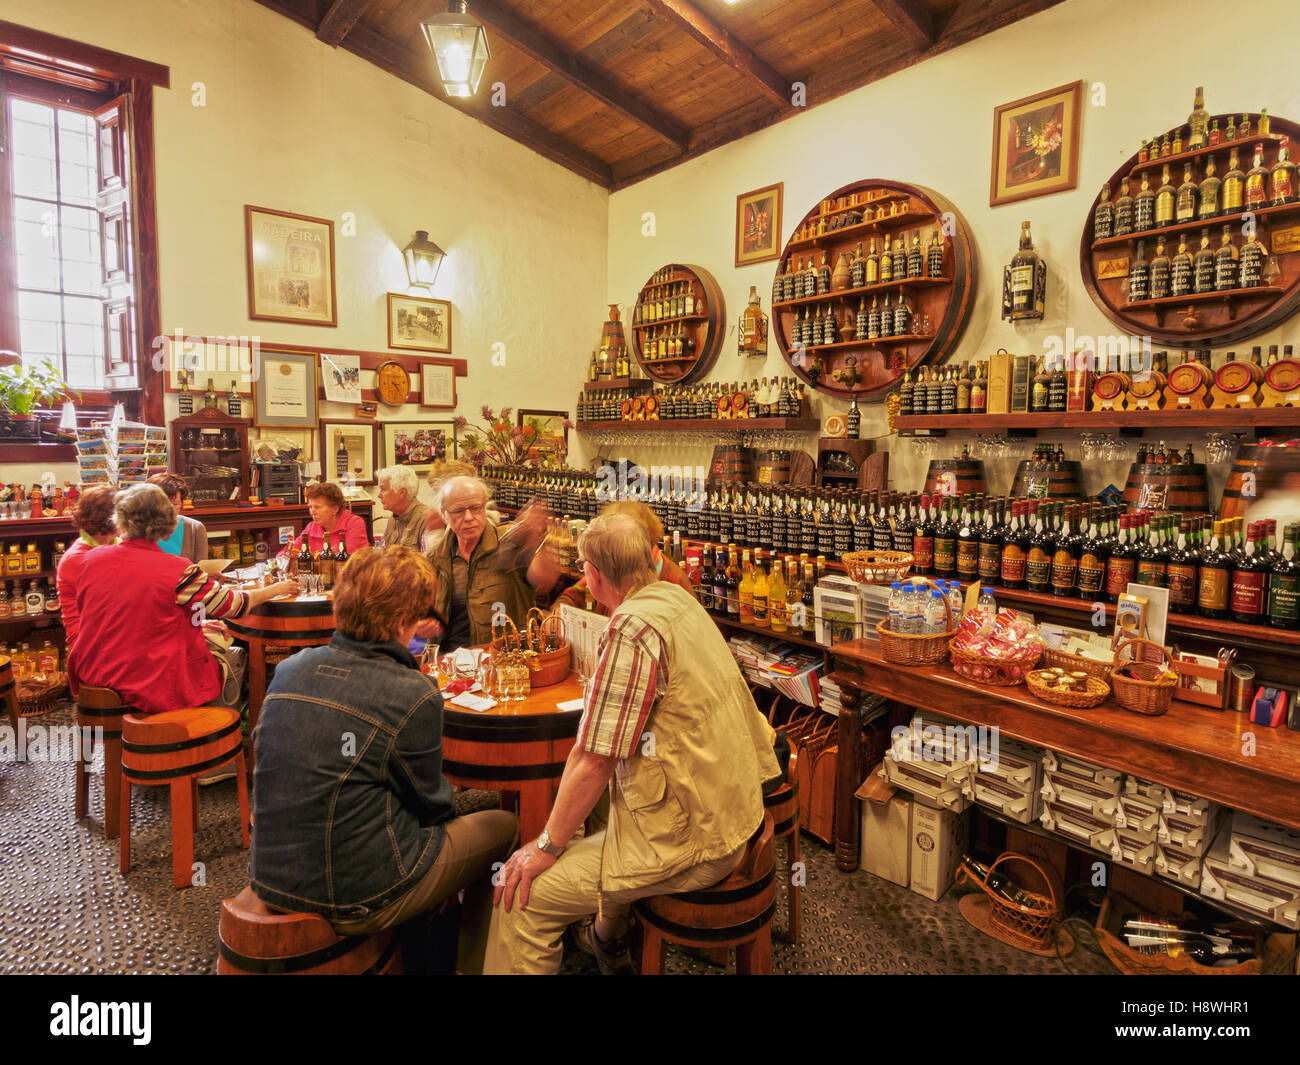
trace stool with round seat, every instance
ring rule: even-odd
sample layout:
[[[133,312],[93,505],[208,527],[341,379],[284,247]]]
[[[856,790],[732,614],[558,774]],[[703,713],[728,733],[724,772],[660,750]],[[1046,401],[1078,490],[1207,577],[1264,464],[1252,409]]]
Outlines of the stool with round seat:
[[[791,772],[788,782],[773,792],[764,796],[764,804],[774,821],[774,843],[782,839],[786,840],[786,856],[783,868],[783,875],[787,896],[787,922],[784,937],[788,942],[798,943],[801,923],[801,887],[802,871],[796,867],[800,864],[799,841],[799,827],[798,784]]]
[[[135,708],[123,703],[117,693],[110,688],[82,685],[77,690],[77,725],[79,729],[102,729],[104,756],[104,830],[106,838],[115,838],[119,835],[121,779],[121,753],[122,717]],[[87,760],[84,755],[76,764],[74,807],[75,818],[79,820],[87,816],[89,803],[89,774]]]
[[[238,789],[242,847],[250,846],[248,791],[239,711],[224,707],[198,707],[173,710],[149,715],[128,714],[122,718],[122,792],[120,805],[121,857],[120,867],[123,874],[130,870],[130,786],[170,786],[171,800],[173,882],[176,889],[191,885],[195,830],[198,824],[198,776],[234,762]]]
[[[287,913],[269,907],[247,886],[236,897],[223,900],[220,914],[218,973],[225,975],[392,975],[403,973],[402,956],[396,931],[390,928],[370,935],[340,936],[325,918],[315,914]]]
[[[759,829],[750,840],[739,866],[718,884],[706,889],[642,899],[632,904],[642,927],[641,974],[658,975],[662,969],[662,955],[665,942],[712,951],[736,948],[737,973],[771,975],[771,926],[775,905],[774,864],[774,819],[768,810]]]
[[[16,734],[18,729],[19,706],[16,691],[16,682],[12,672],[11,661],[8,657],[0,656],[0,698],[3,702],[11,726]]]

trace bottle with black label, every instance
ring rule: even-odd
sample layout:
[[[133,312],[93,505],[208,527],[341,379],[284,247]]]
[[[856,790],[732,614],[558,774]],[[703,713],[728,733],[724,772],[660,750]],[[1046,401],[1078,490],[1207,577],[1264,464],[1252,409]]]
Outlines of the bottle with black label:
[[[1262,537],[1260,522],[1252,522],[1247,530],[1245,544],[1241,556],[1234,566],[1231,579],[1230,606],[1231,614],[1236,621],[1248,624],[1262,623],[1267,607],[1266,591],[1269,575],[1272,567],[1266,553],[1260,549]]]
[[[940,414],[952,414],[956,412],[956,384],[953,378],[953,371],[951,367],[945,369],[943,378],[940,388]]]
[[[1103,187],[1100,197],[1094,210],[1094,240],[1100,240],[1108,238],[1114,235],[1114,206],[1111,202],[1109,184],[1105,183]]]
[[[929,278],[940,278],[944,276],[944,241],[939,231],[936,227],[927,251],[926,273]]]
[[[1177,543],[1169,555],[1166,567],[1166,580],[1169,591],[1169,608],[1180,613],[1194,613],[1196,606],[1196,589],[1199,557],[1190,540],[1190,522],[1184,518],[1180,522]]]
[[[1163,519],[1158,517],[1151,519],[1148,515],[1145,541],[1139,544],[1137,556],[1137,569],[1135,579],[1137,583],[1159,587],[1166,587],[1166,571],[1167,557],[1161,544],[1161,531],[1163,527]]]
[[[910,552],[913,556],[913,573],[920,576],[930,576],[933,572],[933,551],[934,547],[933,528],[930,511],[932,496],[922,494],[920,510],[912,529],[912,544]]]
[[[1243,245],[1240,254],[1240,273],[1239,284],[1241,288],[1257,287],[1261,285],[1264,264],[1267,256],[1267,249],[1260,239],[1257,229],[1253,228],[1247,230],[1249,237]]]
[[[1171,263],[1167,254],[1165,241],[1162,237],[1157,240],[1155,255],[1150,264],[1150,275],[1149,286],[1150,298],[1154,300],[1166,298],[1170,295],[1171,273]]]
[[[1065,412],[1068,398],[1068,376],[1065,366],[1065,360],[1063,356],[1055,359],[1053,366],[1048,378],[1048,411],[1053,412]]]
[[[1185,234],[1181,234],[1179,240],[1178,252],[1172,259],[1170,275],[1170,294],[1175,297],[1188,295],[1192,292],[1193,272],[1193,261],[1187,246]]]
[[[1150,187],[1148,175],[1144,171],[1138,194],[1134,197],[1134,228],[1136,232],[1145,232],[1155,228],[1155,204],[1156,196]]]
[[[1232,225],[1224,225],[1220,246],[1215,253],[1215,291],[1231,290],[1238,287],[1238,252],[1232,241]]]
[[[963,497],[961,514],[959,519],[956,538],[956,566],[958,579],[964,583],[971,583],[978,579],[980,537],[979,522],[980,510],[978,498],[968,495]]]
[[[1193,291],[1198,294],[1206,293],[1214,291],[1215,273],[1215,255],[1210,246],[1209,229],[1202,229],[1201,234],[1200,245],[1193,259]]]
[[[999,584],[1004,588],[1015,589],[1023,588],[1025,584],[1025,570],[1031,534],[1028,524],[1029,503],[1025,501],[1015,501],[1012,505],[1010,525],[1005,533],[1001,555]]]
[[[1051,504],[1044,502],[1039,505],[1027,554],[1025,570],[1026,590],[1039,593],[1046,593],[1050,591],[1052,562],[1055,551],[1055,541],[1048,527],[1048,521],[1051,510]]]
[[[1004,500],[987,500],[985,507],[985,517],[979,528],[978,577],[984,587],[997,587],[1000,578],[1002,550],[1004,541]]]
[[[1111,508],[1101,508],[1089,522],[1089,527],[1084,539],[1077,565],[1076,587],[1079,598],[1094,601],[1102,597],[1107,562],[1109,555],[1109,545],[1107,529],[1111,513]]]
[[[1079,511],[1072,505],[1065,508],[1064,519],[1059,532],[1052,557],[1050,582],[1053,595],[1060,597],[1074,596],[1075,592],[1078,567],[1082,551],[1082,540],[1072,531]]]
[[[951,515],[951,497],[945,497],[942,502],[942,510],[933,533],[933,573],[937,578],[950,579],[956,575],[956,536],[957,530]]]
[[[907,275],[909,279],[922,277],[924,269],[925,256],[922,250],[919,231],[913,234],[907,257]]]
[[[1231,581],[1232,563],[1228,555],[1222,548],[1226,536],[1228,521],[1215,520],[1213,524],[1213,534],[1209,547],[1202,552],[1198,576],[1197,608],[1201,616],[1216,619],[1227,618]]]
[[[1273,565],[1270,578],[1267,610],[1269,625],[1275,628],[1288,629],[1300,628],[1300,564],[1295,560],[1300,547],[1300,523],[1294,523],[1286,527],[1284,534],[1284,542],[1280,558]]]
[[[180,381],[180,392],[178,398],[178,407],[180,415],[185,416],[193,414],[194,408],[194,394],[189,388],[189,374],[181,369],[178,373]]]
[[[899,388],[899,409],[898,413],[900,417],[910,416],[913,412],[913,398],[915,390],[915,386],[911,378],[911,370],[904,372],[903,381]]]
[[[859,438],[861,412],[856,399],[856,394],[851,399],[850,407],[848,411],[846,420],[847,428],[847,437],[855,440]]]
[[[1130,192],[1130,184],[1128,176],[1121,179],[1120,193],[1115,202],[1114,211],[1114,226],[1113,235],[1118,236],[1128,235],[1134,231],[1134,213],[1135,201]]]

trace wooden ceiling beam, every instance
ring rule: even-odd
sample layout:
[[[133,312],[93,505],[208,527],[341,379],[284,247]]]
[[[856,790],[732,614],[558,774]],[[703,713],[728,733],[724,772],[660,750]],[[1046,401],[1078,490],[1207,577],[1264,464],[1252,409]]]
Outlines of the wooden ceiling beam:
[[[872,0],[874,5],[902,34],[912,48],[920,50],[926,49],[935,41],[935,29],[933,19],[930,12],[924,5],[923,0]]]
[[[688,0],[648,0],[652,7],[668,17],[702,45],[730,66],[768,97],[787,106],[791,103],[791,84],[771,67],[760,59],[751,49]]]
[[[556,41],[539,31],[495,0],[474,0],[468,10],[516,48],[564,78],[575,87],[659,136],[682,153],[687,149],[688,133],[672,119],[656,111],[638,97],[612,82],[598,70],[578,57],[565,51]]]
[[[332,47],[338,47],[359,20],[372,0],[334,0],[316,28],[316,35],[319,40]]]

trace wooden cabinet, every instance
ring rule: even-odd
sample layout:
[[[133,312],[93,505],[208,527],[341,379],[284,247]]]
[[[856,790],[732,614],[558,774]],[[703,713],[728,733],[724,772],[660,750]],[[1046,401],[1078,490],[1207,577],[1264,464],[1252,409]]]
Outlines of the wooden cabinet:
[[[250,457],[248,437],[251,420],[233,417],[215,408],[205,408],[192,415],[174,419],[171,424],[172,468],[187,481],[191,501],[197,509],[226,506],[250,499]]]

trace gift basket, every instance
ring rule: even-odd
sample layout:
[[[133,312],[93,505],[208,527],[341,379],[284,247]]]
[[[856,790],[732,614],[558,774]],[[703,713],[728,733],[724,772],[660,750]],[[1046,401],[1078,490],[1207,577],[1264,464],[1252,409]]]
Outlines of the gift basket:
[[[1011,611],[1003,611],[995,615],[976,609],[966,613],[949,645],[954,670],[962,677],[992,686],[1013,686],[1023,682],[1042,656],[1043,644],[1035,626],[1026,618]]]
[[[1128,638],[1116,646],[1115,663],[1110,675],[1117,702],[1124,708],[1133,712],[1151,716],[1163,715],[1169,708],[1179,682],[1170,657],[1163,647],[1152,641],[1139,638]]]
[[[1110,693],[1109,684],[1081,670],[1071,671],[1059,666],[1050,667],[1031,671],[1026,675],[1026,683],[1033,694],[1045,701],[1072,708],[1085,709],[1100,705]]]
[[[889,628],[890,620],[886,618],[878,623],[876,629],[880,641],[882,654],[886,661],[909,666],[939,664],[948,655],[948,642],[954,634],[950,605],[944,596],[944,627],[942,631],[930,634],[917,634],[897,632]],[[914,578],[912,584],[934,588],[933,583],[925,578]]]
[[[535,606],[529,612],[526,624],[528,650],[536,656],[529,660],[531,687],[537,688],[550,686],[561,682],[567,678],[571,671],[571,646],[568,641],[563,619],[557,614],[546,616]]]

